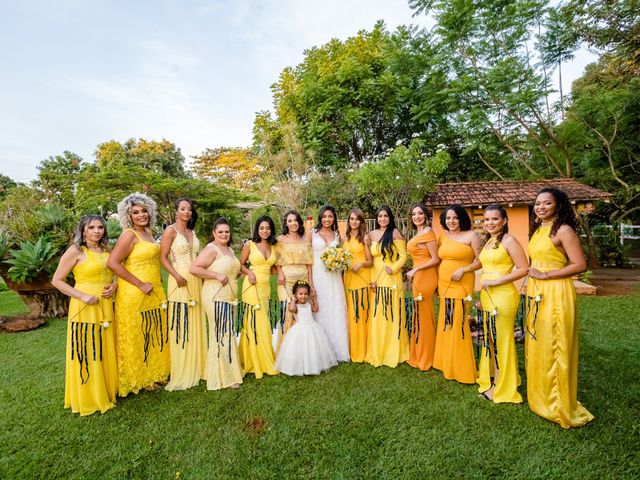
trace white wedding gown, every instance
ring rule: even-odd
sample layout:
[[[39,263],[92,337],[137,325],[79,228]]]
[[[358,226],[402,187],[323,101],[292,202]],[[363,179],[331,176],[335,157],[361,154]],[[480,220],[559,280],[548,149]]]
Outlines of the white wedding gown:
[[[287,375],[316,375],[336,365],[337,361],[330,344],[324,331],[314,319],[310,304],[297,304],[296,323],[289,329],[282,342],[275,361],[275,369]]]
[[[314,231],[312,235],[313,264],[312,269],[313,281],[317,294],[317,301],[319,310],[315,315],[316,320],[324,330],[339,362],[346,362],[350,361],[346,301],[342,273],[329,271],[325,266],[320,257],[326,248],[339,246],[339,239],[337,231],[334,239],[328,244]]]

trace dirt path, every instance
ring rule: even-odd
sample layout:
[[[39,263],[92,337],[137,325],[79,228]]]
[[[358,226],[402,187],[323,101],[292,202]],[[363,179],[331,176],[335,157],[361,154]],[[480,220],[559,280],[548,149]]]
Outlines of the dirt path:
[[[597,286],[597,295],[621,295],[635,293],[640,291],[640,269],[600,268],[602,269],[592,269],[592,275],[590,281],[593,285]]]

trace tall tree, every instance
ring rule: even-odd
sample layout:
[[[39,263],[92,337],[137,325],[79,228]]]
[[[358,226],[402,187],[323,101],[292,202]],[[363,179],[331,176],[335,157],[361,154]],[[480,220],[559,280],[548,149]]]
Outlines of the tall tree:
[[[240,190],[249,191],[258,183],[261,175],[264,171],[264,167],[258,164],[256,156],[250,148],[237,148],[219,147],[217,148],[208,148],[198,155],[193,156],[194,160],[191,166],[191,171],[197,176],[204,179]]]

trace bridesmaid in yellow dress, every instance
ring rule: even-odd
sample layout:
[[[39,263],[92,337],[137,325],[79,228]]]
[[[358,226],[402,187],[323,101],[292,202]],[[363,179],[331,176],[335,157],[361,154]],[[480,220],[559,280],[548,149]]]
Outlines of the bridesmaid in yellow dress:
[[[190,268],[191,273],[204,280],[202,290],[202,298],[209,325],[209,348],[206,366],[207,390],[217,390],[225,388],[239,388],[242,381],[242,369],[239,361],[236,334],[237,288],[237,278],[240,271],[240,263],[230,246],[232,242],[230,224],[225,218],[219,218],[213,225],[213,240],[204,248]]]
[[[370,241],[366,231],[366,225],[363,212],[359,208],[354,208],[349,213],[346,232],[346,241],[341,246],[352,254],[351,266],[344,272],[344,283],[346,295],[347,313],[349,328],[349,349],[352,362],[361,362],[365,360],[369,330],[369,304],[370,268],[373,264],[369,246]]]
[[[153,390],[160,388],[170,373],[169,328],[166,318],[166,302],[161,280],[160,265],[160,247],[154,240],[150,230],[156,223],[156,202],[144,194],[135,193],[128,196],[118,204],[118,215],[123,231],[108,259],[107,266],[118,276],[118,291],[115,302],[116,333],[119,377],[118,394],[125,397],[131,392],[138,393],[140,389]]]
[[[435,328],[434,294],[438,284],[437,267],[440,262],[436,237],[429,225],[427,207],[420,204],[412,206],[410,223],[416,230],[416,235],[409,240],[407,247],[413,261],[413,268],[407,272],[406,276],[411,281],[414,302],[413,309],[413,318],[407,320],[412,324],[410,335],[410,354],[408,364],[423,371],[429,370],[433,364],[436,333]]]
[[[445,378],[467,384],[474,384],[476,380],[476,368],[469,322],[467,317],[470,310],[470,302],[466,299],[473,296],[475,276],[474,271],[480,268],[480,263],[477,258],[480,252],[481,244],[479,236],[471,230],[471,221],[465,209],[459,205],[451,205],[440,214],[440,223],[445,230],[438,240],[439,245],[438,254],[441,260],[438,275],[439,309],[433,367],[443,372]]]
[[[578,338],[579,328],[576,307],[576,294],[571,277],[586,270],[586,262],[577,233],[578,224],[566,193],[556,188],[548,187],[538,193],[534,205],[535,221],[528,249],[531,263],[527,288],[528,303],[527,332],[525,343],[528,403],[533,412],[566,428],[583,426],[594,418],[577,399],[578,357]]]
[[[280,303],[280,324],[277,343],[278,350],[284,336],[295,321],[294,316],[287,307],[288,301],[292,296],[293,286],[298,280],[303,280],[313,286],[312,273],[313,255],[311,249],[309,236],[305,236],[304,224],[299,212],[292,210],[284,214],[282,233],[277,239],[276,247],[277,257],[276,265],[278,273],[278,299]]]
[[[402,270],[407,258],[405,240],[395,225],[395,218],[388,206],[382,206],[376,213],[376,229],[369,233],[371,241],[371,253],[373,260],[373,266],[371,272],[371,287],[373,291],[370,309],[371,323],[367,348],[366,361],[374,366],[385,365],[394,368],[400,363],[405,362],[409,356],[408,334],[406,320]]]
[[[247,242],[244,246],[240,257],[241,271],[246,277],[243,283],[242,300],[242,329],[240,333],[239,355],[244,374],[253,373],[257,379],[262,378],[264,374],[273,375],[279,374],[274,367],[275,358],[272,343],[272,334],[269,316],[269,304],[271,292],[270,283],[271,267],[276,263],[276,252],[274,247],[276,240],[274,233],[275,229],[273,221],[269,216],[261,216],[255,223],[252,240]],[[249,262],[249,268],[245,265]]]
[[[482,265],[481,288],[482,320],[484,333],[478,370],[478,379],[479,391],[487,399],[499,403],[522,403],[522,398],[517,388],[520,383],[517,354],[514,336],[514,324],[520,296],[513,282],[527,275],[528,263],[524,250],[515,237],[508,234],[508,216],[504,208],[499,205],[488,205],[484,212],[484,227],[487,234],[487,241],[479,256]]]
[[[201,280],[190,273],[189,270],[200,249],[200,243],[194,232],[197,216],[193,202],[186,198],[179,198],[176,202],[176,222],[165,229],[160,246],[160,255],[161,263],[169,274],[167,287],[168,295],[168,322],[170,326],[170,336],[171,370],[170,379],[165,388],[170,391],[184,390],[198,385],[200,379],[205,379],[204,374],[206,359],[206,342],[203,311],[201,301]]]
[[[73,243],[62,256],[51,283],[64,294],[72,298],[69,303],[66,355],[65,391],[64,406],[83,416],[99,411],[103,413],[115,406],[118,380],[113,319],[113,295],[117,287],[112,273],[106,266],[108,255],[108,238],[106,224],[102,217],[95,215],[87,215],[81,219],[74,235]],[[75,282],[74,288],[67,283],[67,276],[73,271]]]

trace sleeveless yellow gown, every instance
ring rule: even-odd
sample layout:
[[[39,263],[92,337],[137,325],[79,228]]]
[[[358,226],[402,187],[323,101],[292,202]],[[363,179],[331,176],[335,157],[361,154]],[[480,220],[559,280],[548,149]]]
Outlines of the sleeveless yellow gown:
[[[170,337],[171,369],[170,380],[165,388],[170,391],[187,389],[198,385],[199,381],[204,378],[207,350],[204,323],[204,318],[201,300],[201,280],[188,272],[199,251],[200,245],[197,236],[193,232],[193,241],[192,245],[184,235],[176,231],[176,235],[172,244],[169,257],[174,268],[187,282],[186,287],[178,287],[175,278],[169,274],[167,287],[168,295],[168,320],[170,328]]]
[[[289,328],[295,323],[295,319],[292,313],[288,311],[288,301],[292,294],[293,285],[300,280],[309,281],[308,276],[308,265],[313,265],[313,257],[310,244],[308,242],[302,243],[292,243],[278,242],[275,246],[277,257],[276,265],[281,266],[286,280],[285,285],[278,285],[277,290],[281,316],[278,328],[277,349],[278,351],[281,343]]]
[[[414,301],[414,314],[411,320],[412,325],[410,339],[410,354],[408,362],[411,366],[425,371],[430,369],[433,363],[436,333],[435,326],[434,294],[438,284],[437,267],[419,270],[414,276],[412,283],[412,290]],[[413,237],[408,243],[408,250],[413,260],[414,266],[426,263],[430,260],[431,256],[428,249],[417,245],[437,240],[435,234],[430,230]],[[421,301],[415,299],[421,297]]]
[[[407,258],[405,240],[394,240],[396,254],[394,259],[383,259],[380,242],[371,242],[371,253],[373,260],[373,266],[371,272],[371,281],[376,283],[377,287],[371,295],[370,304],[370,329],[365,360],[373,366],[385,365],[394,368],[408,359],[409,355],[408,332],[406,323],[405,304],[402,275],[402,268]],[[388,265],[394,272],[390,276],[384,269]]]
[[[243,381],[242,369],[240,364],[236,334],[236,314],[238,306],[237,297],[237,278],[240,271],[240,263],[236,256],[225,255],[216,244],[211,243],[206,248],[213,248],[216,252],[216,257],[207,270],[228,276],[229,282],[223,286],[217,279],[204,279],[202,290],[202,298],[209,325],[209,346],[206,369],[207,390],[217,390],[226,388],[234,384],[239,384]]]
[[[520,383],[517,354],[514,336],[514,324],[519,302],[519,295],[513,283],[490,287],[481,291],[482,316],[484,336],[484,342],[481,350],[477,381],[480,393],[491,389],[491,379],[493,375],[495,386],[492,400],[497,403],[522,403],[522,398],[517,389]],[[513,261],[503,245],[499,243],[496,249],[492,243],[484,247],[479,257],[482,267],[482,275],[481,280],[494,280],[502,277],[510,273],[514,267]],[[494,364],[498,367],[498,376],[495,375]]]
[[[578,335],[579,331],[576,307],[576,294],[571,278],[544,280],[536,280],[529,278],[527,287],[528,307],[526,328],[527,332],[525,343],[528,403],[533,412],[566,428],[583,426],[595,417],[583,407],[577,399],[578,359]],[[541,226],[532,236],[528,248],[532,267],[544,272],[565,267],[569,260],[553,244],[550,237],[550,226]],[[540,302],[535,302],[538,295]]]
[[[445,232],[439,238],[439,248],[438,253],[441,260],[438,273],[439,311],[433,367],[441,371],[446,379],[452,379],[464,384],[474,384],[476,380],[476,368],[468,316],[471,304],[464,299],[473,294],[475,274],[471,272],[465,273],[459,282],[451,281],[451,276],[456,269],[466,266],[473,262],[475,256],[471,246],[449,238]]]
[[[250,241],[250,253],[248,258],[250,265],[250,269],[256,275],[256,284],[252,286],[246,277],[243,282],[242,303],[243,301],[242,328],[240,334],[239,355],[244,374],[253,373],[257,379],[262,378],[264,374],[273,375],[279,374],[274,367],[275,358],[272,343],[272,334],[269,316],[270,284],[270,271],[276,260],[276,252],[272,245],[270,257],[265,258],[254,242]]]
[[[160,265],[160,249],[158,243],[142,240],[136,232],[132,230],[138,239],[131,252],[123,264],[125,268],[143,282],[150,282],[153,286],[153,291],[147,296],[135,286],[118,277],[118,288],[115,301],[115,309],[119,379],[118,394],[123,397],[132,392],[137,393],[143,388],[167,380],[170,370],[169,326],[166,319],[166,303],[161,281]]]
[[[72,297],[69,304],[66,355],[65,391],[64,406],[83,416],[99,411],[103,413],[115,406],[118,382],[115,342],[115,326],[113,322],[113,299],[101,297],[104,287],[113,282],[113,274],[106,266],[109,253],[97,253],[82,247],[86,259],[73,268],[76,289],[86,294],[93,295],[100,299],[96,304],[88,305]]]
[[[344,283],[346,296],[347,314],[349,329],[349,345],[351,362],[364,362],[366,354],[369,332],[370,268],[362,268],[355,272],[350,268],[344,272]],[[366,261],[365,245],[354,238],[349,238],[342,246],[352,254],[352,265]]]

